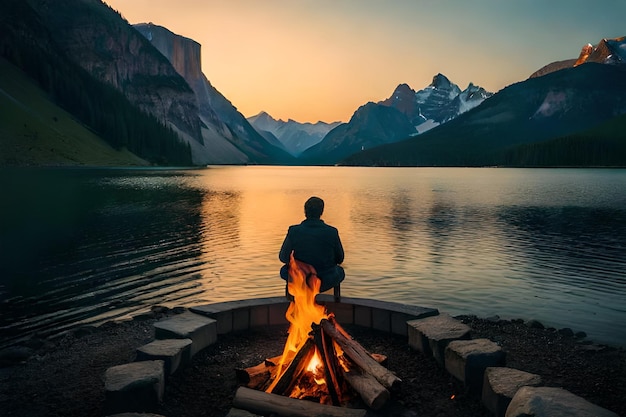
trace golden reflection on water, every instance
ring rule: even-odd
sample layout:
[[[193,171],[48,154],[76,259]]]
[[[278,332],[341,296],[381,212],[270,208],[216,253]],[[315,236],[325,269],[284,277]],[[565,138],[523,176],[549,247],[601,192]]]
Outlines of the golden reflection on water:
[[[446,284],[427,278],[434,274],[462,273],[468,259],[475,255],[476,261],[493,265],[492,251],[479,250],[471,245],[472,233],[490,235],[490,245],[501,246],[505,235],[494,229],[498,222],[475,222],[462,216],[477,215],[458,208],[458,199],[465,198],[476,201],[476,192],[461,197],[458,190],[451,190],[444,180],[427,172],[426,178],[406,178],[406,172],[385,170],[378,177],[368,170],[312,167],[220,167],[202,171],[200,187],[207,190],[202,209],[203,223],[203,259],[207,265],[202,282],[207,295],[205,302],[284,294],[283,281],[276,276],[280,265],[277,255],[288,226],[304,220],[303,203],[314,194],[326,200],[323,220],[339,229],[346,253],[344,265],[347,275],[345,289],[353,296],[387,298],[398,297],[398,284],[416,300],[421,296],[409,285],[402,286],[401,281],[423,280],[423,285],[431,291]],[[472,279],[485,285],[486,276],[468,276],[463,278],[470,287]],[[468,238],[467,245],[462,244],[464,235]],[[463,256],[450,256],[455,251]]]
[[[626,333],[606,324],[624,320],[623,298],[626,293],[626,261],[622,255],[626,242],[626,170],[596,170],[452,169],[422,168],[402,169],[325,167],[250,167],[217,167],[187,171],[153,170],[58,171],[60,178],[42,182],[40,176],[27,177],[23,190],[36,190],[33,202],[6,216],[5,223],[44,228],[49,239],[58,231],[49,220],[64,220],[65,238],[45,252],[47,241],[27,239],[16,231],[11,247],[36,246],[37,251],[9,253],[32,256],[33,262],[14,256],[3,263],[19,273],[0,290],[6,299],[0,325],[15,333],[65,327],[81,322],[87,324],[149,310],[152,305],[189,306],[215,302],[284,295],[284,282],[279,277],[278,252],[288,227],[303,220],[303,203],[314,194],[326,200],[325,221],[339,229],[346,254],[342,295],[433,307],[452,314],[464,313],[540,319],[554,326],[577,328],[606,341],[619,340],[626,344]],[[47,199],[46,189],[66,189],[70,186],[80,190],[80,200]],[[56,213],[81,213],[75,218],[50,216]]]
[[[610,210],[621,205],[605,197],[615,198],[615,184],[602,185],[592,173],[577,170],[421,169],[348,168],[334,167],[251,167],[215,167],[196,172],[192,186],[202,191],[200,238],[202,269],[197,280],[202,295],[180,300],[188,305],[284,295],[284,282],[277,276],[280,265],[277,254],[288,227],[303,220],[303,204],[312,194],[324,198],[326,205],[323,220],[339,229],[346,253],[346,279],[342,285],[342,295],[349,297],[363,297],[431,307],[453,314],[496,315],[553,320],[563,327],[579,328],[582,320],[589,325],[583,330],[602,328],[602,320],[619,318],[620,292],[615,290],[624,279],[624,264],[619,255],[605,256],[622,234],[610,229],[593,237],[597,205],[607,204]],[[594,243],[589,251],[577,243],[584,233]],[[613,283],[603,286],[602,293],[593,294],[600,281]],[[607,272],[596,277],[590,266]],[[600,188],[591,193],[590,183]],[[626,340],[625,334],[611,336]],[[600,172],[600,178],[613,177]]]

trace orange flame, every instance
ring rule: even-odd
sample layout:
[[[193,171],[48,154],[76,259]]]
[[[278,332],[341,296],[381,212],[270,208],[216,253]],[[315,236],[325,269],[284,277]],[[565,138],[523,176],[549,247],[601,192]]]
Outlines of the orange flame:
[[[314,297],[319,293],[321,282],[312,266],[294,259],[293,252],[290,256],[288,290],[293,297],[286,313],[286,318],[290,322],[289,333],[282,356],[277,366],[277,372],[273,382],[266,391],[271,392],[286,369],[300,348],[307,340],[312,329],[312,324],[319,324],[322,319],[329,317],[324,306],[317,304]],[[321,385],[326,382],[317,370],[322,361],[316,351],[307,367],[308,371],[316,375],[316,382]]]

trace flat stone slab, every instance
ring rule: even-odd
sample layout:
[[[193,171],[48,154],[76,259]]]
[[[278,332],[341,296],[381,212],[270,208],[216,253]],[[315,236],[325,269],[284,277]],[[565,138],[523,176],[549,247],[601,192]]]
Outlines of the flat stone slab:
[[[411,347],[429,356],[432,355],[441,366],[445,366],[445,350],[449,343],[456,340],[463,340],[470,339],[471,335],[471,328],[447,314],[440,314],[435,316],[414,320],[407,321],[408,329],[408,342]]]
[[[461,381],[472,391],[480,395],[482,392],[482,386],[484,377],[484,373],[487,367],[497,367],[505,365],[505,353],[500,346],[488,339],[474,339],[472,340],[458,340],[450,342],[445,351],[445,369],[452,375]]]
[[[137,362],[111,367],[105,373],[105,409],[107,413],[138,412],[146,412],[155,410],[164,395],[164,364],[162,360]]]
[[[408,321],[438,315],[439,311],[436,309],[412,305],[361,298],[341,297],[341,302],[335,302],[333,295],[320,294],[316,298],[320,303],[325,304],[329,312],[334,312],[340,323],[356,324],[365,327],[369,327],[378,330],[406,336],[408,335]]]
[[[217,334],[226,334],[235,331],[243,331],[247,330],[251,327],[273,325],[287,325],[289,324],[285,316],[289,303],[284,297],[269,297],[265,298],[250,299],[209,304],[191,307],[189,311],[217,320]]]
[[[522,386],[538,386],[542,384],[542,380],[541,376],[512,368],[502,367],[487,367],[484,374],[482,394],[482,401],[486,408],[490,411],[497,417],[504,417],[508,406],[516,393]]]
[[[527,386],[519,389],[510,403],[506,413],[506,417],[561,417],[565,416],[586,417],[618,417],[617,414],[594,404],[561,388],[551,387],[531,387]]]
[[[155,333],[155,339],[159,340],[166,339],[188,339],[192,340],[191,351],[191,357],[208,346],[216,342],[217,338],[217,321],[213,319],[191,312],[185,312],[159,321],[154,323]]]
[[[137,361],[156,360],[164,360],[164,370],[166,375],[171,375],[182,365],[189,363],[191,358],[191,353],[192,339],[164,339],[160,340],[155,340],[137,349]]]
[[[343,324],[354,324],[407,336],[407,321],[439,314],[437,309],[416,306],[390,302],[359,298],[342,297],[340,302],[335,301],[334,296],[329,294],[319,294],[315,297],[317,302],[326,306],[328,311],[333,313],[339,322]],[[289,303],[284,297],[269,297],[208,304],[190,308],[191,311],[217,320],[217,335],[237,331],[246,330],[252,327],[272,325],[289,325],[285,316]]]

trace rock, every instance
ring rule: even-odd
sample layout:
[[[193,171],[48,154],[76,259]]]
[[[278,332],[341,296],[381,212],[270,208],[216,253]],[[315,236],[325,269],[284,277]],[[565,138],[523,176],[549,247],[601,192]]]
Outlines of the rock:
[[[151,307],[151,312],[156,315],[161,315],[166,314],[168,313],[170,309],[169,308],[165,306],[156,305]]]
[[[522,386],[538,386],[543,382],[539,375],[534,374],[511,368],[501,367],[487,367],[484,374],[482,394],[482,401],[486,408],[492,412],[497,417],[504,417],[508,406],[516,393]]]
[[[186,312],[159,321],[154,324],[156,339],[166,339],[170,338],[179,339],[192,339],[191,353],[191,357],[206,347],[216,342],[217,338],[217,321],[213,319],[197,314],[190,312]]]
[[[176,314],[181,314],[187,311],[188,310],[184,307],[174,307],[172,310],[173,313]]]
[[[473,340],[458,340],[450,342],[445,351],[445,367],[448,372],[459,380],[463,382],[470,391],[479,395],[482,393],[482,388],[485,369],[488,367],[504,366],[505,362],[505,354],[501,347],[488,339],[475,339]]]
[[[538,329],[544,329],[545,327],[542,323],[536,320],[532,319],[528,321],[527,320],[526,324],[528,327]]]
[[[583,331],[579,331],[575,333],[574,337],[577,339],[583,339],[587,337],[587,334]]]
[[[460,321],[446,314],[441,314],[421,319],[407,321],[408,329],[409,345],[427,355],[432,355],[441,366],[444,366],[445,350],[448,344],[452,341],[469,339],[471,335],[471,328]]]
[[[564,336],[569,337],[574,337],[574,333],[572,329],[570,328],[563,328],[558,330],[558,333]]]
[[[162,400],[164,392],[164,362],[160,360],[148,361],[137,362],[111,367],[105,373],[105,410],[110,414],[134,411],[139,412],[154,411]]]
[[[618,417],[617,414],[596,405],[561,388],[549,387],[530,387],[526,386],[519,389],[513,398],[507,410],[506,417],[556,417],[564,416],[587,417]]]
[[[191,358],[191,349],[192,341],[189,339],[167,339],[163,340],[156,340],[137,349],[137,361],[154,360],[164,360],[164,370],[166,375],[170,375],[176,371],[180,366],[189,363]]]

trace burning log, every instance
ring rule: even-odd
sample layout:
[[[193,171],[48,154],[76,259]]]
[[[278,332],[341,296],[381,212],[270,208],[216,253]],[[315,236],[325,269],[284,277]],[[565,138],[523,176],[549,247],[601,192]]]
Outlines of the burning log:
[[[291,389],[296,382],[299,375],[306,367],[311,357],[314,352],[313,349],[315,346],[313,339],[309,338],[299,350],[285,371],[269,391],[272,393],[283,393],[291,391]]]
[[[247,410],[251,412],[266,415],[270,414],[279,416],[290,417],[306,417],[317,416],[340,417],[365,417],[366,410],[324,405],[308,401],[304,401],[242,387],[237,389],[233,402],[234,407]]]
[[[337,328],[334,323],[324,318],[320,323],[324,331],[337,342],[339,346],[343,349],[344,353],[348,357],[366,373],[371,375],[387,389],[391,389],[401,383],[401,379],[399,378],[386,368],[378,363],[359,343],[352,339],[347,338],[344,333]]]
[[[286,312],[286,318],[290,322],[289,333],[282,355],[275,365],[268,362],[238,371],[239,381],[247,384],[249,388],[264,389],[265,393],[238,390],[238,394],[246,400],[254,396],[253,404],[258,398],[266,398],[263,402],[270,403],[288,397],[295,399],[310,399],[320,404],[344,405],[350,401],[356,392],[371,409],[380,409],[390,397],[389,389],[400,383],[400,379],[378,362],[387,359],[382,355],[371,355],[336,322],[332,313],[327,313],[325,308],[315,302],[315,296],[319,291],[321,283],[312,266],[294,260],[292,252],[290,260],[288,291],[294,297]],[[272,412],[294,415],[294,404],[308,408],[312,407],[313,401],[286,403],[284,410]],[[304,412],[307,417],[319,414],[311,409]],[[321,414],[330,416],[328,407]],[[260,410],[253,407],[251,411]]]
[[[326,336],[319,325],[314,325],[313,328],[314,336],[314,340],[317,348],[320,353],[321,358],[324,365],[324,370],[327,388],[333,405],[340,405],[339,397],[341,392],[341,388],[337,376],[337,369],[338,367],[336,354],[333,346],[332,339]]]

